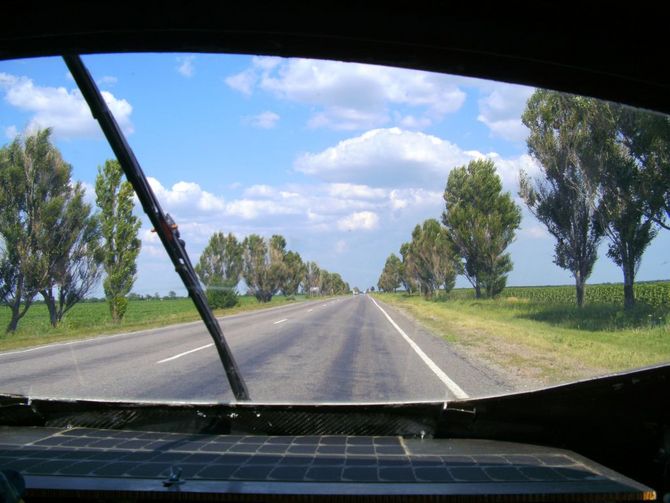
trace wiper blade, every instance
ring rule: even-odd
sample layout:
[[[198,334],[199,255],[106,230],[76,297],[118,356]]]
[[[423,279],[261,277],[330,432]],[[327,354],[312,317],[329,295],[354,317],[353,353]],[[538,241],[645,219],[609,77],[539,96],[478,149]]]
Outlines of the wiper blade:
[[[180,238],[178,229],[169,214],[164,213],[136,158],[89,72],[78,55],[64,55],[63,58],[85,99],[94,117],[99,123],[127,178],[133,187],[144,209],[195,305],[213,340],[236,400],[249,400],[248,390],[222,331],[207,302],[206,298],[185,248],[185,243]]]

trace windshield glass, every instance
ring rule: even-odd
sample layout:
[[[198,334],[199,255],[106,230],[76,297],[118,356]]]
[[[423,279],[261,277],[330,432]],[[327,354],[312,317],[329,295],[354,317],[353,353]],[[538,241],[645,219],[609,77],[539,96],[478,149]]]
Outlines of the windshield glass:
[[[128,54],[85,56],[84,61],[135,154],[162,208],[172,217],[210,306],[216,315],[253,401],[298,403],[451,400],[538,388],[670,361],[667,315],[670,308],[669,205],[670,124],[667,117],[592,99],[516,85],[434,73],[350,63],[256,56]],[[212,402],[234,400],[214,343],[67,67],[59,57],[0,62],[0,332],[0,391],[37,397]]]

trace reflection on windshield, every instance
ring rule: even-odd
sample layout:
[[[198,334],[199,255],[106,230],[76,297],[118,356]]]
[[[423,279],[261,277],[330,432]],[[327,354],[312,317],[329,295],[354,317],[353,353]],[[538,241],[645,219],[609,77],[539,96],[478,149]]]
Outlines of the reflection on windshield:
[[[232,392],[219,358],[221,330],[254,402],[357,402],[451,400],[529,389],[669,361],[667,317],[670,306],[670,267],[668,260],[670,125],[666,117],[602,101],[533,88],[402,69],[311,60],[219,55],[102,55],[83,58],[142,167],[158,204],[134,191],[99,128],[67,68],[57,59],[3,62],[0,69],[1,123],[6,139],[0,153],[0,324],[1,392],[43,397],[232,402],[243,395]],[[193,300],[201,297],[213,312],[211,338]],[[145,215],[141,205],[170,213]]]

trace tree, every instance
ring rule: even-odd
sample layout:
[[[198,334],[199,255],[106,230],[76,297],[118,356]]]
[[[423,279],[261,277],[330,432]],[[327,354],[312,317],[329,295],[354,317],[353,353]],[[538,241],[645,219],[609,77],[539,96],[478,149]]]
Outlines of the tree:
[[[648,199],[649,189],[643,166],[631,151],[630,145],[634,142],[626,136],[630,133],[626,127],[631,118],[629,109],[620,105],[607,103],[592,99],[592,114],[589,121],[591,133],[602,148],[597,152],[591,176],[594,180],[598,180],[601,193],[601,203],[598,209],[600,225],[610,241],[607,254],[622,270],[624,279],[624,308],[629,309],[635,305],[634,280],[644,252],[657,233],[655,222],[662,218],[661,207],[657,205],[660,201]],[[654,157],[654,153],[646,153],[650,158]]]
[[[243,248],[234,235],[230,233],[226,236],[221,232],[216,232],[211,237],[208,243],[200,257],[195,269],[202,282],[207,286],[214,283],[231,288],[235,288],[240,281],[243,265]]]
[[[665,229],[670,229],[670,222],[665,220],[670,218],[670,118],[666,115],[652,113],[644,110],[624,106],[610,105],[618,109],[620,139],[639,169],[640,185],[643,207],[646,216]]]
[[[400,271],[402,263],[396,255],[392,253],[387,259],[383,270],[378,281],[378,288],[386,292],[393,292],[400,286],[401,280],[401,276]]]
[[[489,298],[497,295],[505,287],[507,275],[512,270],[512,263],[509,254],[503,252],[513,240],[521,220],[521,212],[508,193],[502,193],[502,184],[496,172],[494,163],[490,160],[479,159],[451,171],[444,194],[446,209],[442,218],[447,231],[448,238],[455,251],[464,261],[463,272],[474,288],[478,299],[483,289]]]
[[[252,234],[243,241],[243,277],[249,288],[251,294],[255,296],[259,302],[269,302],[279,289],[281,283],[284,270],[283,258],[284,254],[285,241],[283,237],[276,235],[271,237],[269,245],[260,235]]]
[[[634,281],[645,250],[658,232],[657,226],[668,228],[665,218],[668,214],[668,204],[670,200],[670,137],[670,126],[666,117],[620,105],[592,100],[597,103],[595,126],[604,137],[602,162],[595,174],[600,181],[602,189],[602,201],[599,210],[604,230],[610,241],[607,254],[622,270],[624,278],[624,308],[629,309],[635,305]]]
[[[307,295],[311,296],[320,293],[320,285],[321,271],[318,265],[315,262],[312,261],[305,263],[303,282],[302,281],[303,290]]]
[[[453,288],[456,276],[460,269],[459,258],[455,255],[446,231],[436,219],[428,219],[421,225],[417,225],[412,234],[412,239],[406,252],[408,261],[422,293],[425,297],[432,297],[442,286],[447,293]]]
[[[78,184],[73,188],[74,196],[67,206],[62,219],[58,226],[59,232],[49,247],[49,274],[47,284],[40,290],[48,309],[51,325],[55,327],[61,322],[63,317],[74,305],[82,300],[99,281],[102,274],[103,251],[100,245],[101,232],[97,215],[90,215],[91,207],[83,202],[83,188]]]
[[[49,310],[51,324],[55,326],[67,310],[82,299],[99,278],[98,229],[97,220],[90,216],[90,206],[83,202],[83,188],[80,183],[71,184],[71,166],[64,161],[60,153],[50,142],[50,129],[45,129],[23,138],[18,137],[8,146],[0,149],[0,185],[4,188],[0,193],[0,233],[3,250],[0,262],[0,300],[9,306],[11,314],[7,330],[12,333],[31,305],[36,294],[41,291]]]
[[[114,160],[107,160],[103,167],[99,167],[95,186],[96,202],[101,211],[100,216],[104,253],[103,264],[106,275],[103,286],[113,321],[117,322],[122,319],[127,309],[128,301],[126,297],[134,284],[137,270],[136,261],[142,244],[137,236],[141,224],[139,219],[133,215],[133,189],[129,182],[121,180],[122,172],[119,163]]]
[[[285,266],[285,274],[280,288],[285,296],[293,295],[297,294],[306,272],[306,268],[299,253],[290,251],[283,257],[283,259]]]
[[[591,273],[597,257],[597,250],[603,235],[602,226],[597,225],[598,185],[588,178],[589,168],[583,165],[599,147],[595,144],[586,124],[588,113],[587,103],[583,98],[547,90],[538,90],[529,99],[522,120],[530,132],[527,142],[529,153],[540,164],[542,177],[533,181],[525,173],[521,172],[520,195],[533,215],[544,224],[556,240],[554,262],[558,266],[571,272],[575,280],[577,306],[583,307],[585,283]]]
[[[243,247],[231,232],[226,237],[221,231],[212,235],[195,268],[197,274],[205,285],[208,302],[211,308],[215,309],[233,307],[239,303],[236,288],[241,276],[243,265]]]
[[[415,273],[411,263],[411,259],[409,253],[410,247],[410,243],[403,243],[400,248],[400,252],[402,259],[400,270],[400,280],[406,292],[411,294],[417,290],[417,282]]]

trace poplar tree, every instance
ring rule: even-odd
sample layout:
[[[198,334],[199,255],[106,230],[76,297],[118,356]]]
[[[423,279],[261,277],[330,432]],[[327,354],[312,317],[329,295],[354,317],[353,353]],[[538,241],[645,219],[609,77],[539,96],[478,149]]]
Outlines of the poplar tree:
[[[128,303],[127,296],[130,292],[136,278],[137,268],[136,260],[141,248],[141,244],[138,234],[141,222],[134,214],[133,189],[130,183],[122,180],[122,170],[117,160],[109,160],[99,168],[95,186],[96,202],[101,211],[100,218],[104,254],[103,263],[106,276],[103,282],[104,291],[113,321],[119,322],[126,312]]]

